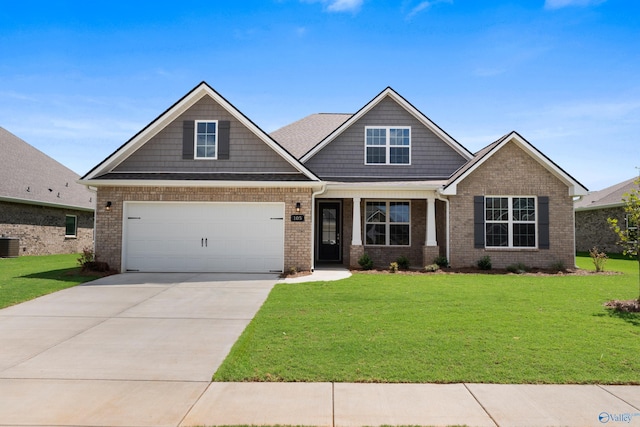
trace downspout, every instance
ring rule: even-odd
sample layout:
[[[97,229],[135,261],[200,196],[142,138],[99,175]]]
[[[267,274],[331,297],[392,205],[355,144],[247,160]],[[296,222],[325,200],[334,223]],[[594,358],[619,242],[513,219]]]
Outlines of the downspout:
[[[573,210],[572,222],[573,238],[574,245],[573,252],[573,267],[577,269],[578,268],[576,260],[576,243],[577,245],[576,236],[576,216],[575,203],[581,200],[585,196],[579,195],[581,196],[573,196],[572,199],[574,205]]]
[[[316,229],[315,224],[315,197],[325,192],[327,187],[326,183],[322,183],[322,185],[318,191],[312,193],[311,198],[311,228],[312,226],[311,235],[311,264],[310,262],[311,268],[311,272],[313,273],[315,269],[315,241],[316,237],[315,232]]]
[[[436,199],[445,202],[446,206],[446,214],[445,218],[446,222],[445,231],[446,249],[446,253],[447,261],[450,262],[450,228],[449,230],[450,224],[450,206],[448,198],[443,198],[440,193],[441,188],[435,191]]]

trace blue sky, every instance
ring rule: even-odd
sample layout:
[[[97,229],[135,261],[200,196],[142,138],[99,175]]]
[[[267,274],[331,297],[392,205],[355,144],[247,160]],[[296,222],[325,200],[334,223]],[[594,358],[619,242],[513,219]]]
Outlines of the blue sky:
[[[267,133],[314,112],[353,113],[389,85],[473,153],[513,129],[593,191],[636,176],[640,162],[640,3],[636,0],[540,0],[536,1],[414,0],[382,1],[367,0],[157,1],[84,2],[80,1],[7,2],[0,10],[0,125],[80,174],[88,171],[204,79]]]

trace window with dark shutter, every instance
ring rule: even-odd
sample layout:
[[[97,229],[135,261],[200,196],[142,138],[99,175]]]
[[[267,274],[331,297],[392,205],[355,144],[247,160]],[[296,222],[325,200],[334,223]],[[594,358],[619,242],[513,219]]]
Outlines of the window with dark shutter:
[[[191,120],[185,120],[183,123],[183,140],[182,159],[194,159],[194,126],[195,122]]]
[[[550,232],[549,209],[549,196],[539,196],[538,199],[538,245],[539,249],[550,249]]]
[[[230,126],[230,121],[219,121],[218,124],[219,129],[218,140],[218,159],[223,160],[229,160]]]
[[[484,212],[484,196],[474,196],[474,248],[485,248],[485,235]]]

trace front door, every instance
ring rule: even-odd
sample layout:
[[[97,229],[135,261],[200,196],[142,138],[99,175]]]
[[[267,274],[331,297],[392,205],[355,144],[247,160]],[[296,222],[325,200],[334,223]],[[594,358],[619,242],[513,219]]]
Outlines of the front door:
[[[340,242],[341,224],[341,206],[340,202],[319,202],[318,207],[318,255],[317,257],[318,261],[333,262],[341,261],[341,246]]]

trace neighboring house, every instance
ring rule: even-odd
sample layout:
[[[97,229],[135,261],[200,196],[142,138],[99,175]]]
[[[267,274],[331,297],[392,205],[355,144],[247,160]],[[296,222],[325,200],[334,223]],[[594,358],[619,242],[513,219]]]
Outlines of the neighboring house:
[[[0,127],[0,149],[2,164],[0,171],[0,236],[19,239],[19,255],[43,255],[81,252],[84,247],[93,248],[94,209],[96,193],[77,183],[79,176],[72,171],[6,130]]]
[[[407,256],[414,267],[431,264],[436,256],[446,256],[454,267],[471,266],[487,254],[496,268],[519,262],[532,267],[546,267],[560,262],[569,267],[575,265],[574,246],[573,197],[586,194],[586,189],[514,131],[473,155],[390,87],[384,90],[354,114],[314,114],[268,135],[212,88],[202,82],[83,177],[81,182],[98,188],[96,219],[96,250],[101,259],[124,271],[268,271],[309,270],[319,263],[339,263],[353,267],[366,251],[378,266],[385,268],[400,256]]]
[[[633,178],[599,191],[590,192],[575,202],[576,246],[576,251],[588,251],[595,247],[602,251],[609,253],[622,253],[623,248],[618,245],[619,238],[610,227],[607,221],[608,218],[615,218],[623,229],[629,226],[634,227],[634,224],[628,224],[624,208],[623,198],[625,193],[629,193],[632,188],[637,187],[633,182],[638,178]]]

